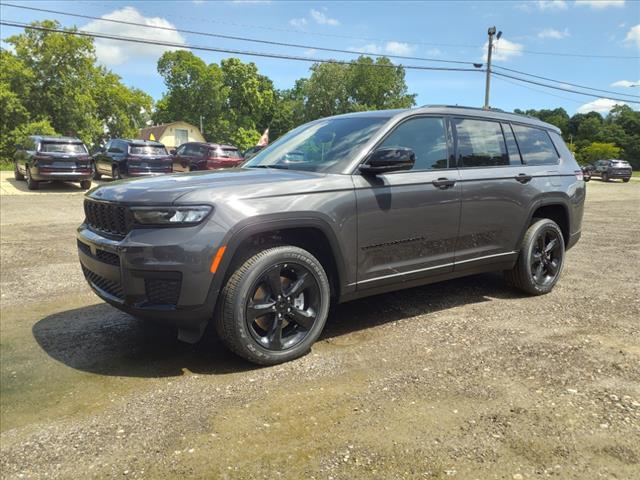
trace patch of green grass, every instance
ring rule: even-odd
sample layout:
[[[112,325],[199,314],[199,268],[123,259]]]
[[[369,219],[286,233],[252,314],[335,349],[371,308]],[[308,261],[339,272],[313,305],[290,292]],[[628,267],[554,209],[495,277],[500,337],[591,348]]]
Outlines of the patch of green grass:
[[[13,163],[10,159],[4,158],[0,158],[0,170],[3,171],[12,171],[14,168]]]
[[[640,177],[640,170],[636,170],[632,172],[632,176],[635,177]]]

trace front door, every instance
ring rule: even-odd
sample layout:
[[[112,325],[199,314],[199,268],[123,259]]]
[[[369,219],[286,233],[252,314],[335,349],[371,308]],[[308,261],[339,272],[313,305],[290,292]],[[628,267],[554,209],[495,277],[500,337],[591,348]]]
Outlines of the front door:
[[[409,147],[416,153],[416,162],[412,170],[374,176],[355,174],[353,178],[356,190],[358,225],[358,290],[453,271],[454,247],[458,231],[460,211],[460,188],[457,169],[448,169],[448,135],[445,121],[443,117],[421,116],[405,120],[390,133],[378,147]]]

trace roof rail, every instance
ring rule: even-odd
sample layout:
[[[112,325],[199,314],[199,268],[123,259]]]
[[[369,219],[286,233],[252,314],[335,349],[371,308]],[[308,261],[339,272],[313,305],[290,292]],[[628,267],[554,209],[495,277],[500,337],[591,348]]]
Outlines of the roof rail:
[[[503,113],[510,113],[498,108],[492,108],[487,109],[480,107],[475,107],[460,105],[433,104],[427,104],[419,107],[418,108],[438,107],[443,108],[456,108],[476,110],[485,111],[491,111]]]

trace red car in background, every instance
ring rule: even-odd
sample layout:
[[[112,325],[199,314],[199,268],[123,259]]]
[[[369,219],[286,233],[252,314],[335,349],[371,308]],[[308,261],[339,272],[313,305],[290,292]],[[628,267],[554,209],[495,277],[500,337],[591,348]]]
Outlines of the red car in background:
[[[211,170],[223,168],[232,168],[237,166],[244,162],[244,158],[240,152],[236,147],[231,145],[207,143],[195,142],[181,144],[176,150],[171,150],[173,161],[173,172],[185,172],[201,170]]]

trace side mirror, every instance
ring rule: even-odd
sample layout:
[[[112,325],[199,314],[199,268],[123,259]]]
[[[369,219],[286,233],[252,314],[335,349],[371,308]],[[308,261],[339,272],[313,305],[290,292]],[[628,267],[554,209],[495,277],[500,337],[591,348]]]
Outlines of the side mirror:
[[[176,153],[176,149],[170,149],[169,153],[172,155],[175,155]]]
[[[384,147],[376,150],[371,154],[364,164],[359,167],[360,173],[373,175],[396,171],[400,171],[411,170],[415,163],[415,155],[412,149],[403,147]]]

